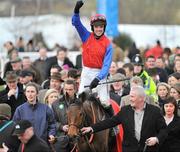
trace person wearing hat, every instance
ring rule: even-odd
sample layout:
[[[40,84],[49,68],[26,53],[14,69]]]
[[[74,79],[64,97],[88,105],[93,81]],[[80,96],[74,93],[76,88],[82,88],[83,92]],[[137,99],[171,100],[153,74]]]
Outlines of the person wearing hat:
[[[107,23],[106,18],[105,16],[101,14],[97,14],[91,17],[90,23],[92,32],[89,31],[85,28],[80,19],[79,11],[80,9],[83,5],[84,4],[82,0],[78,0],[76,3],[74,10],[74,14],[72,18],[72,23],[75,27],[82,41],[82,58],[83,66],[81,76],[79,91],[79,95],[80,94],[88,89],[93,89],[93,91],[97,92],[98,96],[99,97],[102,104],[106,109],[112,109],[111,105],[110,107],[110,102],[109,89],[107,84],[102,85],[98,85],[100,81],[101,82],[105,82],[107,79],[112,60],[113,52],[113,48],[110,40],[104,35]],[[85,88],[86,84],[89,88]]]
[[[124,81],[117,81],[119,82],[115,82],[111,84],[110,97],[111,99],[115,101],[119,106],[120,104],[121,100],[121,96],[122,98],[123,96],[128,94],[129,92],[129,90],[126,90],[125,83]],[[125,76],[124,75],[120,73],[118,73],[114,74],[111,78],[112,81],[115,81],[121,79],[125,79]]]
[[[143,84],[143,86],[147,95],[149,95],[153,97],[155,102],[159,99],[158,98],[156,92],[156,85],[152,78],[152,76],[151,78],[145,70],[144,71],[144,66],[142,58],[140,55],[141,54],[136,54],[136,55],[132,57],[132,62],[134,66],[134,74],[135,76],[139,76],[143,81],[144,86]]]
[[[17,50],[15,49],[13,49],[10,57],[9,56],[9,60],[5,63],[3,71],[4,71],[3,77],[5,77],[7,71],[12,71],[12,68],[11,61],[17,58],[18,58],[19,55]]]
[[[63,69],[58,65],[53,65],[52,67],[51,65],[50,72],[50,76],[56,73],[61,73],[59,72]],[[42,82],[41,87],[44,89],[48,89],[50,85],[50,78],[48,75],[48,78]]]
[[[25,88],[25,85],[29,83],[29,82],[33,82],[33,73],[29,70],[22,70],[21,72],[20,70],[19,77],[19,82],[24,85]]]
[[[40,102],[44,102],[44,98],[46,93],[48,89],[55,89],[59,94],[60,96],[62,93],[62,87],[61,87],[63,80],[61,78],[61,74],[59,73],[53,73],[50,77],[50,84],[48,88],[47,89],[43,89],[39,91],[38,98],[38,99]]]
[[[35,135],[34,128],[30,121],[26,120],[21,120],[17,122],[14,128],[13,136],[14,135],[18,137],[18,138],[21,142],[21,144],[20,144],[18,152],[50,152],[50,149],[46,142],[41,139]]]
[[[13,136],[12,135],[14,128],[15,124],[14,122],[10,120],[11,116],[11,107],[7,104],[3,103],[5,104],[0,104],[0,152],[5,150],[7,146],[9,150],[9,151],[13,152],[17,152],[20,142],[17,137]]]
[[[21,58],[17,57],[16,58],[11,60],[10,63],[11,61],[12,70],[16,72],[17,75],[19,75],[19,73],[22,69],[22,62]]]
[[[37,98],[39,89],[38,88],[38,87],[35,82],[34,84],[33,82],[27,84],[25,90],[25,94],[27,99],[26,102],[18,107],[17,108],[15,112],[13,117],[13,121],[18,122],[16,121],[23,120],[29,120],[32,124],[34,128],[35,134],[39,137],[47,142],[48,142],[50,138],[52,140],[56,134],[56,129],[54,116],[53,112],[49,106],[45,104],[38,102]]]
[[[26,98],[24,94],[23,85],[19,83],[18,82],[18,77],[15,71],[8,71],[6,74],[5,80],[7,85],[5,89],[1,91],[0,92],[0,103],[8,103],[6,104],[10,105],[11,109],[12,116],[13,116],[16,109],[19,105],[23,104],[26,100]]]

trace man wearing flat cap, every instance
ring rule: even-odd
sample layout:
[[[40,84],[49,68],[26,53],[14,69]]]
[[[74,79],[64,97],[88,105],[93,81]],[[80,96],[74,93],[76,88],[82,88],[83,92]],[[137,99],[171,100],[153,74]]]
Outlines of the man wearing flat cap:
[[[39,138],[35,135],[33,127],[31,123],[27,120],[19,120],[21,121],[17,122],[14,128],[13,136],[14,135],[16,135],[21,142],[21,144],[20,144],[18,152],[50,152],[50,149],[46,143],[46,142]]]
[[[5,80],[7,85],[8,86],[4,89],[6,90],[0,91],[0,103],[6,103],[11,107],[11,111],[12,115],[13,116],[16,109],[19,105],[23,104],[26,100],[26,98],[24,94],[23,87],[19,82],[18,84],[18,77],[16,73],[14,72],[16,71],[8,71],[6,74]]]
[[[10,61],[12,68],[12,70],[16,72],[17,75],[19,75],[19,73],[22,69],[22,62],[21,58],[18,57]]]
[[[125,82],[123,81],[118,81],[117,80],[121,79],[125,79],[125,76],[124,75],[120,73],[118,73],[114,74],[111,78],[112,81],[117,81],[117,82],[112,83],[111,86],[110,94],[110,98],[115,101],[119,106],[120,104],[121,100],[121,96],[122,98],[123,96],[128,94],[129,93],[129,89],[128,91],[127,87],[125,87]]]
[[[5,150],[8,146],[9,151],[13,152],[17,152],[20,142],[16,136],[12,136],[12,135],[14,128],[15,124],[14,122],[10,120],[11,116],[11,107],[7,104],[0,104],[0,151],[5,151]]]
[[[32,72],[29,70],[22,70],[21,72],[20,70],[19,77],[19,81],[23,86],[24,90],[26,85],[27,84],[30,82],[33,82],[33,76],[34,78],[33,72]]]
[[[45,96],[45,94],[49,88],[50,89],[54,89],[58,91],[60,96],[62,94],[62,90],[61,86],[63,81],[61,78],[61,74],[58,72],[59,73],[55,73],[50,76],[50,85],[48,89],[47,89],[43,89],[39,91],[39,93],[38,98],[40,102],[45,102],[43,100]]]

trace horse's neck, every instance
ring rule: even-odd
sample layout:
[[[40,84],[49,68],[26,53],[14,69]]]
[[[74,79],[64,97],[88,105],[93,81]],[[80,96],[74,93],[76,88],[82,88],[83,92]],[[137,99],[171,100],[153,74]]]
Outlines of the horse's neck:
[[[102,108],[93,105],[93,103],[88,103],[90,104],[86,104],[84,107],[85,112],[87,116],[88,117],[90,122],[88,123],[93,124],[103,119],[104,115],[104,112],[100,109]]]

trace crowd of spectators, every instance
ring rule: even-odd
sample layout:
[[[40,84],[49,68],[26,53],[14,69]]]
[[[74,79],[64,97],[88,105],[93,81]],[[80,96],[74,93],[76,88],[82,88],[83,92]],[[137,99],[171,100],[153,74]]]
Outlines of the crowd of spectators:
[[[69,51],[66,47],[58,45],[56,48],[56,55],[51,57],[47,56],[48,49],[42,46],[38,48],[39,57],[33,62],[30,56],[20,58],[19,53],[26,51],[22,36],[18,41],[16,45],[9,41],[4,46],[7,50],[8,58],[8,62],[4,65],[4,69],[0,81],[1,88],[0,95],[0,106],[4,106],[4,103],[10,109],[11,115],[8,115],[8,121],[13,120],[13,124],[22,120],[28,120],[30,123],[26,129],[31,128],[32,136],[42,140],[48,143],[49,147],[58,136],[58,140],[54,147],[63,151],[64,146],[67,142],[66,134],[68,129],[66,111],[70,103],[78,102],[78,90],[81,77],[81,67],[82,69],[81,57],[77,56],[77,61],[78,65],[74,65],[70,58],[68,58],[67,53]],[[110,98],[118,104],[120,108],[130,104],[130,91],[132,87],[139,86],[144,88],[146,95],[146,102],[159,108],[166,122],[168,129],[169,135],[165,141],[165,145],[166,149],[162,148],[163,152],[167,151],[167,149],[177,152],[170,146],[173,144],[168,142],[173,140],[175,147],[180,148],[180,130],[176,125],[180,124],[180,51],[179,47],[173,50],[161,46],[160,41],[157,41],[157,46],[153,47],[153,48],[141,50],[136,47],[135,43],[127,50],[121,51],[123,50],[114,44],[114,54],[120,54],[114,56],[110,68],[108,77],[109,81],[115,81],[121,79],[129,78],[130,80],[115,82],[109,84]],[[10,144],[3,138],[4,141],[0,141],[1,144],[4,142],[3,149],[8,147],[12,150],[17,148]],[[168,106],[174,106],[174,111],[170,118],[168,115]],[[0,123],[4,120],[0,116]],[[24,123],[20,121],[20,125],[24,125]],[[18,142],[18,138],[14,140]],[[177,136],[173,137],[175,133]],[[0,150],[2,147],[0,144]]]

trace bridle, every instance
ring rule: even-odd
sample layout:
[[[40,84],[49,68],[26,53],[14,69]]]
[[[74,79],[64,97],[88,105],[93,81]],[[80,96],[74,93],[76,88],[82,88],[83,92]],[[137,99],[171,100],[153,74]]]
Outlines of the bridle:
[[[88,140],[88,136],[86,135],[87,134],[83,135],[81,129],[84,125],[85,119],[85,115],[87,115],[85,111],[83,109],[83,119],[81,125],[79,126],[73,123],[69,124],[69,128],[71,126],[73,126],[77,128],[79,133],[76,138],[78,143],[78,139],[82,137],[84,137],[85,141],[88,145],[92,152],[96,152],[93,142],[94,134],[91,134],[90,138]],[[96,122],[95,114],[94,109],[92,103],[90,103],[91,111],[92,109],[93,120],[93,124],[97,123]],[[75,143],[74,146],[70,152],[73,152],[75,149],[77,152],[77,143]]]

